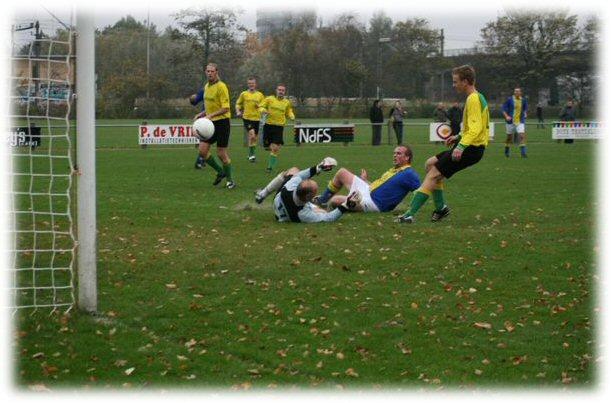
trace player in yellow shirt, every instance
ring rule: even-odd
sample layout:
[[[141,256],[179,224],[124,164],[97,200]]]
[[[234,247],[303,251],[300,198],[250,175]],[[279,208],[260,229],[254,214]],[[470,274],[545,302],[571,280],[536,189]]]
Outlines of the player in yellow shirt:
[[[204,111],[196,115],[195,118],[205,117],[209,119],[213,122],[215,130],[213,135],[210,139],[204,140],[200,140],[199,147],[200,155],[205,158],[207,164],[218,173],[212,185],[217,186],[225,177],[227,180],[226,187],[231,190],[236,186],[232,176],[232,170],[231,161],[228,152],[228,148],[230,132],[230,101],[228,88],[225,83],[220,80],[217,64],[209,63],[206,67],[205,71],[207,82],[204,87],[203,95],[204,99]],[[213,143],[217,143],[217,154],[223,164],[222,168],[214,156],[211,155],[210,148]]]
[[[242,117],[244,126],[248,133],[248,141],[249,151],[248,160],[254,163],[256,159],[255,152],[258,139],[259,128],[261,113],[259,110],[259,105],[265,97],[260,91],[257,91],[257,83],[255,77],[249,77],[247,80],[247,85],[248,89],[240,94],[235,106],[237,117]]]
[[[265,123],[263,129],[264,146],[270,148],[270,157],[266,171],[269,173],[274,169],[277,163],[277,159],[280,148],[284,143],[283,138],[283,131],[287,118],[294,121],[295,117],[291,103],[285,96],[287,87],[283,84],[279,84],[276,89],[276,95],[266,97],[261,103],[259,107],[260,112],[266,115]]]
[[[435,210],[432,215],[431,220],[436,223],[450,214],[450,208],[445,204],[443,192],[443,182],[455,174],[455,173],[479,162],[483,156],[489,137],[489,111],[487,102],[483,95],[475,89],[475,69],[471,66],[465,65],[452,69],[453,86],[458,92],[467,95],[463,115],[463,131],[458,135],[450,136],[446,141],[446,146],[454,145],[452,149],[438,154],[428,159],[425,164],[426,176],[420,188],[415,192],[410,205],[410,209],[403,215],[398,217],[397,221],[403,223],[413,223],[415,215],[432,194],[435,204]]]

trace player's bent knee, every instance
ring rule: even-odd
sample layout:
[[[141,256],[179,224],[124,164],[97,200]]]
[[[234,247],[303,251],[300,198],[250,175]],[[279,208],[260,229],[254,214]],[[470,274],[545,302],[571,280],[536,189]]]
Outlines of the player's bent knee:
[[[345,196],[341,196],[337,195],[331,198],[328,203],[330,207],[334,208],[340,205],[344,202],[346,197]]]
[[[425,169],[427,172],[432,168],[430,167],[434,167],[438,160],[436,157],[432,157],[428,159],[427,160],[425,163]]]
[[[300,170],[299,169],[298,167],[293,167],[285,171],[284,172],[284,176],[294,175],[298,174]]]

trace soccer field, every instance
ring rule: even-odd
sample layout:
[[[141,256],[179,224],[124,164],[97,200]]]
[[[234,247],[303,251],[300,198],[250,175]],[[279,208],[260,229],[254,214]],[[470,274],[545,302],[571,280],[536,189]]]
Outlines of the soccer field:
[[[496,137],[480,163],[448,180],[445,193],[453,215],[438,224],[429,222],[434,203],[425,204],[413,225],[393,224],[394,214],[350,214],[331,224],[305,225],[275,223],[269,197],[262,206],[254,203],[253,191],[272,179],[265,171],[268,154],[259,148],[255,165],[248,162],[241,129],[234,126],[230,151],[237,188],[212,187],[212,169],[194,170],[195,147],[151,146],[142,150],[137,144],[137,128],[106,127],[98,129],[97,174],[99,315],[91,316],[74,310],[67,314],[22,310],[14,316],[15,381],[19,386],[127,388],[170,387],[272,388],[296,385],[300,387],[394,388],[439,387],[591,387],[595,383],[596,231],[596,141],[577,141],[574,145],[552,142],[549,129],[538,130],[529,124],[529,159],[521,159],[516,145],[510,159],[503,157],[503,125],[496,125]],[[370,147],[370,128],[358,127],[354,145],[294,145],[287,128],[278,168],[309,167],[329,155],[354,173],[366,168],[372,180],[392,166],[392,145]],[[423,178],[425,160],[444,148],[428,142],[428,127],[405,127],[405,140],[414,150],[414,167]],[[333,173],[323,173],[315,178],[322,189]],[[411,198],[411,194],[396,210],[403,213]],[[105,121],[97,123],[140,123],[136,121]]]

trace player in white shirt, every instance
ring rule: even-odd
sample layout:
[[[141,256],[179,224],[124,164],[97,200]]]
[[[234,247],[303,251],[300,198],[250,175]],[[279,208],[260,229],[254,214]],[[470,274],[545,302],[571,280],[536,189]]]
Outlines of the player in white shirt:
[[[329,171],[338,164],[333,158],[327,157],[319,164],[303,170],[294,167],[277,175],[265,188],[258,190],[255,194],[256,203],[262,203],[267,196],[275,192],[273,206],[276,219],[280,222],[293,222],[312,223],[337,221],[346,211],[357,209],[360,200],[357,193],[349,195],[346,201],[331,211],[327,211],[315,205],[311,201],[318,191],[318,184],[310,178],[322,171]]]

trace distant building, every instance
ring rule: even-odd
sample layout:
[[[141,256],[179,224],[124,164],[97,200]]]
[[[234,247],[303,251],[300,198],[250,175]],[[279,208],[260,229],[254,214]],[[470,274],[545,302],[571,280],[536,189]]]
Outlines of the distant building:
[[[74,58],[67,61],[65,56],[45,56],[46,60],[30,60],[27,56],[14,56],[11,61],[12,95],[18,96],[20,102],[24,102],[31,97],[40,97],[55,102],[65,101],[67,97],[74,85],[75,73]]]
[[[316,28],[317,20],[316,12],[312,10],[257,10],[256,15],[256,28],[259,41],[262,41],[273,35],[283,31],[288,30],[301,23],[304,23],[309,29],[313,30]]]

